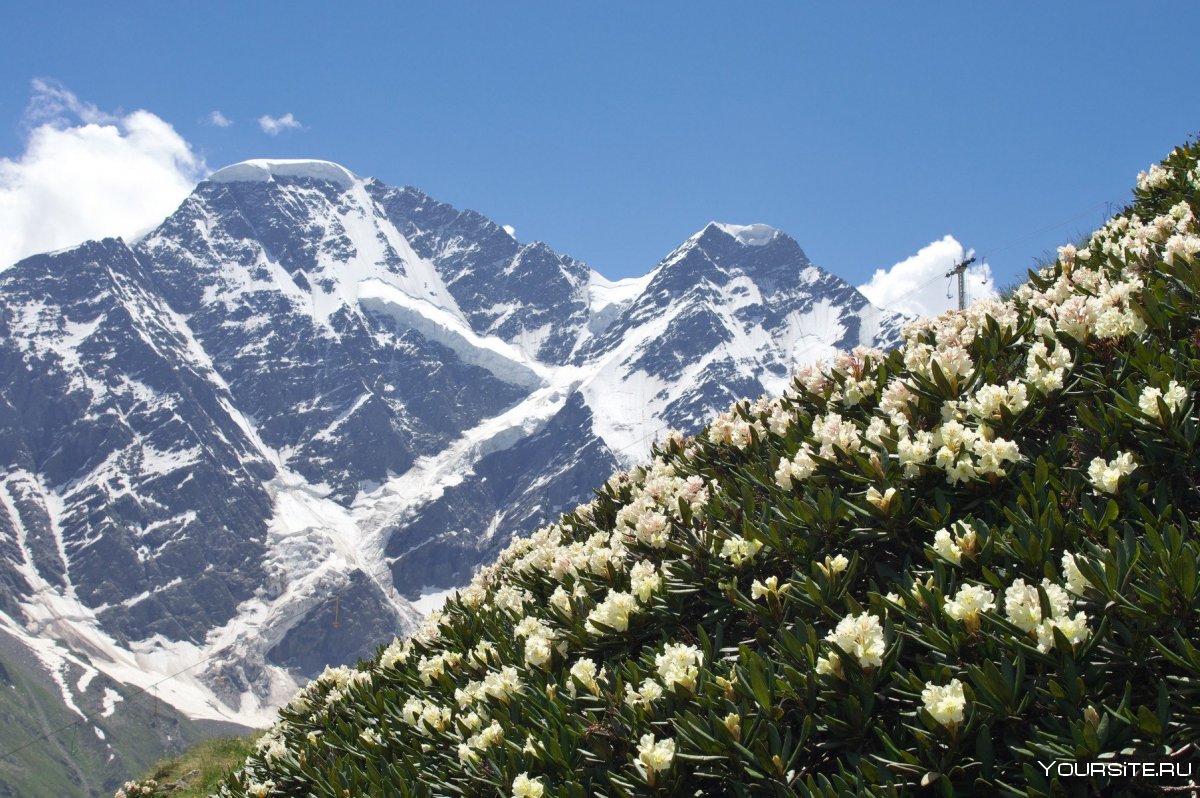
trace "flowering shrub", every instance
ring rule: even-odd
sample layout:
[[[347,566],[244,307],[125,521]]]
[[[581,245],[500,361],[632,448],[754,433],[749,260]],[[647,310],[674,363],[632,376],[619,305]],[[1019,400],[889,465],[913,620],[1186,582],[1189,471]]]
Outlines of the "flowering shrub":
[[[801,371],[784,397],[738,402],[695,438],[672,435],[643,467],[610,478],[592,502],[509,547],[409,640],[392,642],[357,668],[330,668],[292,700],[242,769],[223,784],[221,796],[694,796],[905,794],[925,785],[958,795],[1116,794],[1129,786],[1102,775],[1072,786],[1036,764],[1124,753],[1184,756],[1200,737],[1200,541],[1200,457],[1194,388],[1200,380],[1200,178],[1197,146],[1186,146],[1140,177],[1133,204],[1077,248],[1070,245],[1007,301],[991,300],[910,325],[897,352],[858,350]]]
[[[165,794],[156,780],[152,779],[145,779],[136,781],[127,781],[115,794],[115,798],[160,798]]]

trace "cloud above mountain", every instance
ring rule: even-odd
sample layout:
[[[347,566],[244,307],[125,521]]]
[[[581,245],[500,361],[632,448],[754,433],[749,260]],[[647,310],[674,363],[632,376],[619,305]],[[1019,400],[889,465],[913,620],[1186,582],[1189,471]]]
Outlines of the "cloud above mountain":
[[[0,270],[29,255],[74,245],[92,238],[116,235],[135,237],[159,222],[177,206],[208,171],[203,159],[170,124],[147,110],[111,113],[82,100],[58,82],[38,79],[32,82],[32,95],[23,120],[26,131],[23,153],[13,158],[0,158]]]
[[[947,274],[965,255],[963,247],[951,234],[924,247],[915,254],[887,269],[877,269],[870,281],[857,287],[874,305],[915,316],[932,316],[958,306],[955,282]],[[967,269],[966,286],[969,301],[995,295],[994,284],[990,267],[985,263]]]
[[[275,136],[286,130],[294,129],[298,129],[302,127],[301,123],[296,119],[293,113],[289,112],[279,117],[272,117],[268,115],[261,116],[257,121],[262,131],[268,135]]]

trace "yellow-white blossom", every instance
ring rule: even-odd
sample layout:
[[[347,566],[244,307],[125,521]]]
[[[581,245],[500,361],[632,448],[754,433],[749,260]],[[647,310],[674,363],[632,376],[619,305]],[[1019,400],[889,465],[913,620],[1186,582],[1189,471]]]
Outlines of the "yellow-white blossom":
[[[757,579],[753,580],[751,587],[751,596],[753,600],[758,600],[768,595],[774,595],[778,593],[778,577],[774,576],[769,576],[763,582]]]
[[[970,629],[977,629],[979,625],[979,617],[980,613],[996,609],[995,594],[982,586],[969,584],[961,586],[954,598],[946,602],[944,608],[947,615],[954,619],[964,621]]]
[[[521,691],[522,683],[516,668],[510,666],[506,666],[497,671],[489,672],[484,678],[482,684],[482,691],[489,696],[507,702],[510,697]]]
[[[644,560],[634,564],[630,571],[631,589],[633,593],[642,604],[649,601],[653,593],[661,589],[662,583],[662,576],[658,573],[654,564]]]
[[[544,790],[544,786],[539,778],[530,778],[527,772],[518,775],[514,780],[512,784],[512,798],[542,798]]]
[[[645,734],[639,739],[638,757],[634,764],[637,769],[648,781],[652,780],[653,774],[670,769],[674,758],[676,749],[674,740],[668,738],[657,742],[653,734]]]
[[[666,688],[679,686],[694,693],[699,672],[699,666],[703,664],[704,655],[697,647],[684,644],[667,644],[662,653],[655,656],[656,671]]]
[[[595,661],[585,657],[574,663],[570,670],[571,681],[568,685],[568,690],[574,696],[576,692],[575,681],[579,681],[592,695],[599,695],[600,689],[599,680],[606,678],[604,669],[598,670]]]
[[[720,552],[721,556],[731,562],[734,566],[739,567],[753,559],[761,549],[763,545],[761,541],[746,539],[737,534],[723,541]]]
[[[610,590],[602,602],[592,609],[588,616],[586,623],[587,630],[594,635],[602,632],[625,632],[628,628],[630,614],[638,610],[637,598],[628,593]],[[602,629],[595,624],[601,624],[606,629]]]
[[[795,482],[803,482],[813,474],[817,466],[811,455],[811,449],[808,444],[803,444],[794,456],[790,459],[785,457],[781,459],[775,474],[775,480],[778,485],[785,490],[791,490]]]
[[[1071,593],[1079,596],[1083,595],[1089,583],[1078,567],[1075,556],[1069,552],[1064,552],[1061,561],[1063,575],[1067,590]],[[1099,563],[1097,567],[1103,570],[1103,564]]]
[[[897,493],[896,488],[892,487],[888,487],[882,494],[876,487],[872,486],[867,491],[865,495],[866,500],[877,508],[886,512],[890,507]]]
[[[827,634],[826,640],[834,644],[845,653],[854,657],[862,667],[869,668],[881,665],[886,646],[883,628],[878,618],[868,613],[858,615],[848,616],[839,621],[835,629]]]
[[[1188,395],[1188,391],[1176,381],[1172,380],[1165,392],[1155,387],[1146,387],[1142,392],[1139,398],[1139,407],[1142,413],[1153,418],[1163,421],[1158,404],[1160,398],[1170,412],[1176,412]]]
[[[973,528],[967,523],[959,521],[950,528],[944,528],[936,531],[932,547],[937,554],[944,559],[956,565],[960,565],[963,554],[972,554],[976,547],[976,534]]]
[[[1094,458],[1089,465],[1088,469],[1089,479],[1097,490],[1106,493],[1113,494],[1117,491],[1121,478],[1130,474],[1139,466],[1131,452],[1123,452],[1111,461],[1106,461],[1101,457]]]
[[[379,661],[380,668],[389,669],[393,669],[406,662],[408,657],[408,649],[405,642],[397,637],[384,651],[380,656]]]
[[[966,701],[962,683],[957,679],[952,679],[947,685],[939,686],[932,683],[927,683],[921,693],[922,700],[926,709],[936,722],[950,729],[956,728],[963,721]]]
[[[812,434],[818,444],[820,457],[832,459],[841,454],[851,454],[861,449],[861,439],[859,431],[853,422],[846,420],[838,413],[831,413],[814,418],[812,428]]]
[[[663,688],[658,682],[650,678],[645,678],[639,687],[635,688],[630,683],[626,682],[624,701],[628,706],[640,706],[648,710],[663,694]]]

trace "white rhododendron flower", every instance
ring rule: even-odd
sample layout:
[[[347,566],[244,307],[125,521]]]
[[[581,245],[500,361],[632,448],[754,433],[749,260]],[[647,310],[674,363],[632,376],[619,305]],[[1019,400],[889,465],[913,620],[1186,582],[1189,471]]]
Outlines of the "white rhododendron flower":
[[[963,722],[966,700],[962,683],[957,679],[952,679],[947,685],[939,686],[932,683],[927,683],[922,691],[921,695],[924,707],[934,719],[938,723],[950,729],[954,729]]]
[[[657,672],[664,685],[668,688],[679,686],[694,692],[699,672],[699,666],[703,664],[704,655],[697,647],[684,644],[667,644],[662,653],[656,656],[655,661]]]
[[[753,559],[761,549],[763,545],[760,541],[746,539],[738,535],[734,535],[723,542],[720,552],[721,556],[731,562],[734,566],[739,567]]]
[[[1036,637],[1038,650],[1047,651],[1054,647],[1053,629],[1058,628],[1073,645],[1085,641],[1089,635],[1086,613],[1081,611],[1072,616],[1068,614],[1070,601],[1067,591],[1046,579],[1042,580],[1041,586],[1047,597],[1051,610],[1049,617],[1044,617],[1037,588],[1026,584],[1023,579],[1017,579],[1005,592],[1005,611],[1009,621],[1024,631],[1033,633]]]
[[[662,577],[658,572],[654,564],[645,560],[635,563],[630,572],[631,590],[641,604],[649,601],[653,593],[658,592],[662,586]]]
[[[651,708],[655,701],[662,697],[664,691],[660,683],[650,678],[646,678],[638,688],[627,682],[625,686],[625,703],[631,706],[639,706],[645,709]]]
[[[981,586],[968,584],[961,587],[953,598],[945,603],[944,610],[950,618],[963,621],[970,629],[975,630],[979,628],[981,613],[996,609],[995,594],[990,590]]]
[[[1111,461],[1106,461],[1101,457],[1094,458],[1089,465],[1088,472],[1089,478],[1096,489],[1102,492],[1112,494],[1117,492],[1121,478],[1130,474],[1137,468],[1138,464],[1130,452],[1123,452]]]
[[[557,585],[550,598],[550,603],[561,611],[565,615],[569,617],[573,614],[571,601],[571,597],[561,585]]]
[[[247,795],[251,798],[268,798],[275,787],[275,782],[271,780],[265,782],[249,781],[246,787]]]
[[[494,605],[498,608],[507,610],[518,615],[524,611],[524,605],[532,600],[527,591],[509,584],[503,584],[496,592],[492,599]]]
[[[384,650],[379,659],[380,666],[385,669],[393,669],[406,662],[408,658],[408,648],[404,640],[397,638]]]
[[[775,481],[782,488],[786,490],[792,489],[795,483],[802,482],[809,478],[815,470],[817,465],[811,455],[811,449],[808,444],[803,444],[792,459],[782,458],[775,473]]]
[[[592,609],[587,618],[586,627],[590,633],[595,634],[608,631],[623,632],[628,629],[630,614],[637,611],[638,607],[637,599],[631,594],[619,591],[610,590],[602,602]],[[607,628],[603,630],[595,624],[601,624]]]
[[[824,675],[830,675],[841,676],[842,672],[841,664],[838,655],[834,653],[819,657],[816,663],[816,673]]]
[[[1088,583],[1078,567],[1074,556],[1069,552],[1064,552],[1061,560],[1063,575],[1069,592],[1078,595],[1082,595]]]
[[[553,654],[553,637],[549,635],[536,634],[528,637],[525,642],[524,652],[525,662],[538,667],[548,668],[551,662]]]
[[[520,692],[523,685],[516,667],[506,666],[497,671],[489,672],[482,681],[482,691],[488,696],[502,700],[506,703],[512,695]]]
[[[916,432],[910,437],[906,435],[898,439],[896,455],[899,462],[904,469],[904,476],[911,479],[920,473],[920,466],[930,461],[934,454],[933,437],[931,432],[922,430]]]
[[[529,778],[527,771],[518,775],[514,780],[512,784],[512,798],[542,798],[544,790],[544,786],[539,778]]]
[[[573,664],[570,670],[570,676],[579,682],[593,695],[599,695],[600,691],[599,681],[607,677],[603,669],[598,670],[597,665],[594,660],[584,657]],[[575,692],[574,680],[567,687],[573,696]]]
[[[867,613],[854,616],[847,616],[840,621],[834,630],[827,634],[826,640],[837,645],[840,650],[852,656],[865,668],[877,667],[882,664],[882,658],[886,647],[883,629],[878,618]]]
[[[638,754],[635,766],[638,770],[648,781],[652,781],[653,774],[670,769],[674,758],[676,749],[674,740],[668,738],[657,742],[653,734],[645,734],[639,739]]]
[[[815,418],[812,427],[812,434],[818,444],[820,456],[827,459],[834,459],[840,454],[852,454],[861,448],[861,439],[859,431],[853,422],[844,420],[840,414],[830,413]]]
[[[1154,387],[1148,387],[1143,390],[1139,398],[1139,407],[1142,413],[1155,419],[1162,420],[1159,407],[1159,399],[1161,399],[1171,413],[1175,412],[1186,399],[1189,391],[1172,379],[1166,392]]]
[[[1139,172],[1137,179],[1137,185],[1140,190],[1145,191],[1156,189],[1162,189],[1168,187],[1170,183],[1170,172],[1157,164],[1150,166],[1148,171]]]
[[[1026,384],[1012,379],[1005,385],[983,385],[967,399],[966,410],[968,414],[980,420],[997,420],[1001,418],[1001,410],[1003,409],[1014,415],[1025,409],[1029,404]]]
[[[877,508],[886,512],[892,504],[897,492],[894,487],[890,487],[881,493],[876,487],[872,486],[867,491],[865,495],[866,500]]]
[[[1068,592],[1078,596],[1083,595],[1089,583],[1078,567],[1075,556],[1069,552],[1064,552],[1061,561],[1063,575]],[[1095,566],[1103,573],[1103,562],[1098,562]]]
[[[1065,374],[1073,366],[1073,359],[1066,348],[1056,343],[1052,352],[1043,342],[1039,341],[1030,346],[1026,363],[1025,378],[1028,383],[1043,393],[1047,394],[1062,388]]]
[[[759,421],[749,422],[742,417],[737,408],[748,409],[748,402],[744,400],[734,408],[720,415],[712,422],[707,433],[709,440],[714,443],[731,445],[737,448],[744,448],[752,442],[752,435],[756,434],[760,438],[765,437],[766,427]]]
[[[778,591],[778,577],[772,576],[763,581],[757,579],[753,580],[751,587],[751,596],[753,600],[758,600],[768,595],[775,595]]]
[[[1054,646],[1054,639],[1053,630],[1058,629],[1073,646],[1085,641],[1090,636],[1090,630],[1087,625],[1087,616],[1085,612],[1079,611],[1073,616],[1069,616],[1064,613],[1062,617],[1044,620],[1036,630],[1037,646],[1040,651],[1050,651]]]
[[[1023,579],[1019,578],[1008,587],[1005,593],[1005,612],[1009,621],[1024,631],[1031,632],[1042,622],[1042,611],[1037,586],[1027,585]],[[1044,578],[1042,585],[1052,603],[1057,599],[1060,603],[1055,608],[1058,615],[1065,614],[1068,600],[1064,591]]]
[[[936,553],[944,559],[956,565],[960,565],[963,553],[973,554],[977,545],[975,530],[965,522],[959,521],[950,528],[939,529],[935,534],[932,547]]]

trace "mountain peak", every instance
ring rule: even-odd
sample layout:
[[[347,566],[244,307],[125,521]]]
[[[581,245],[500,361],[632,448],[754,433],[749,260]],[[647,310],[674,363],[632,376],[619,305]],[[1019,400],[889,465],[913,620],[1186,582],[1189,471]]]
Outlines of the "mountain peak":
[[[760,223],[745,225],[730,224],[713,221],[708,224],[701,233],[705,233],[713,229],[717,230],[733,238],[741,244],[748,246],[764,246],[781,234],[779,230],[768,225]]]
[[[356,175],[340,165],[329,161],[310,159],[253,159],[230,165],[216,171],[207,178],[208,181],[221,183],[238,182],[262,182],[271,181],[278,177],[307,178],[334,183],[344,188],[349,188],[359,179]]]

